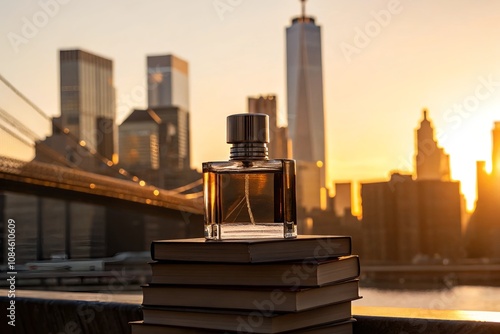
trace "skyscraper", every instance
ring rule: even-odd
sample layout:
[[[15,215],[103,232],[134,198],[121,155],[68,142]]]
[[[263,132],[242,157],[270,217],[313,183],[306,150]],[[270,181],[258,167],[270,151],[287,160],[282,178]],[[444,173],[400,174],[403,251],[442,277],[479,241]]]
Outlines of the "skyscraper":
[[[89,148],[94,149],[102,156],[110,160],[114,158],[117,136],[115,120],[115,91],[113,85],[113,66],[111,60],[80,50],[60,50],[60,87],[61,115],[60,119],[54,122],[60,122],[61,128],[69,130],[71,134],[83,141]]]
[[[418,200],[416,184],[410,175],[392,174],[390,182],[365,183],[361,185],[361,191],[363,214],[362,224],[363,238],[369,242],[363,243],[363,252],[364,260],[378,262],[382,261],[391,262],[410,262],[413,257],[420,252],[419,233]]]
[[[302,0],[302,15],[293,19],[291,26],[286,29],[287,90],[287,100],[289,136],[292,142],[293,158],[301,161],[325,163],[325,141],[323,97],[322,57],[321,52],[321,28],[315,24],[314,18],[305,16],[305,0]]]
[[[323,99],[323,89],[321,43],[321,28],[315,24],[314,18],[305,15],[305,0],[302,0],[302,15],[292,20],[292,25],[286,28],[287,93],[288,125],[289,137],[291,141],[291,157],[297,160],[298,177],[297,182],[297,195],[298,205],[308,211],[319,208],[325,209],[327,193],[325,186],[326,178],[325,137]]]
[[[190,126],[188,79],[188,63],[173,55],[147,56],[148,104],[148,109],[142,110],[135,109],[120,126],[120,161],[124,167],[140,176],[148,182],[167,189],[176,188],[189,183],[201,177],[198,173],[190,167]]]
[[[159,127],[161,120],[157,114],[151,109],[146,110],[134,110],[122,123],[119,127],[119,151],[120,163],[128,169],[136,171],[146,169],[159,170]]]
[[[370,242],[363,243],[364,251],[364,260],[378,262],[401,262],[408,263],[420,256],[429,258],[438,257],[445,259],[458,259],[463,257],[462,237],[461,230],[460,186],[459,182],[455,182],[435,180],[413,180],[411,175],[392,174],[390,182],[368,183],[362,184],[363,222],[362,220],[363,237]]]
[[[435,138],[434,129],[428,117],[428,112],[425,108],[423,111],[423,119],[420,124],[420,126],[416,131],[416,155],[415,157],[416,173],[417,180],[433,180],[450,181],[450,171],[449,156],[445,153],[443,148],[439,147],[436,139]]]
[[[167,189],[179,187],[193,181],[193,176],[190,168],[189,113],[177,107],[172,106],[145,110],[135,109],[119,127],[120,139],[120,162],[124,167],[140,176],[148,182]]]
[[[269,158],[273,159],[288,158],[288,129],[285,127],[280,127],[278,124],[277,109],[277,100],[276,95],[266,95],[268,96],[250,97],[248,99],[248,113],[262,113],[269,116],[269,136],[270,142],[268,146],[269,150]]]
[[[187,62],[173,55],[160,55],[156,56],[147,56],[147,63],[148,91],[148,108],[176,106],[185,111],[189,111],[189,91],[188,66]]]
[[[173,55],[147,56],[148,90],[148,108],[153,110],[159,116],[158,120],[160,123],[158,136],[160,169],[169,173],[175,173],[190,170],[190,143],[189,96],[188,63],[185,61]]]
[[[351,182],[340,182],[334,184],[335,191],[334,204],[334,211],[337,217],[343,217],[346,213],[351,214],[352,206],[352,196],[351,189],[352,187]]]

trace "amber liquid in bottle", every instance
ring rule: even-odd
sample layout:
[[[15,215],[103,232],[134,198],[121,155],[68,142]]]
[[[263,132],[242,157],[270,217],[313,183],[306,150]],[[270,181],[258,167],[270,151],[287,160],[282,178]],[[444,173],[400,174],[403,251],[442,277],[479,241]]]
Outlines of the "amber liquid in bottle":
[[[269,117],[264,114],[237,114],[228,116],[227,121],[227,143],[233,144],[230,150],[230,161],[220,162],[203,162],[205,230],[205,239],[212,240],[271,238],[292,238],[297,236],[295,197],[295,161],[286,159],[269,160],[267,144],[269,140]]]
[[[296,237],[295,194],[295,165],[293,160],[269,160],[265,161],[237,161],[205,163],[203,167],[204,175],[205,209],[205,238],[213,240],[267,238],[291,238]]]

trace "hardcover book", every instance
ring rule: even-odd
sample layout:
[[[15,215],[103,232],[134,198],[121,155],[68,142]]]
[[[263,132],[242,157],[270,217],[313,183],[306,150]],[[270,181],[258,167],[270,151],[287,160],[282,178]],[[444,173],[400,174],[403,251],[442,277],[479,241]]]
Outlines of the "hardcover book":
[[[217,241],[207,241],[203,238],[184,239],[162,240],[153,241],[151,248],[152,259],[156,261],[189,261],[212,262],[253,263],[311,259],[318,260],[349,255],[351,254],[351,238],[347,236],[322,236],[300,235],[296,238],[290,239],[260,239]]]
[[[262,311],[258,312],[254,311],[247,312],[241,311],[188,308],[143,307],[143,315],[145,323],[151,324],[208,329],[213,329],[231,331],[253,333],[280,333],[332,322],[336,321],[347,320],[351,318],[351,302],[344,302],[301,312],[281,313]]]
[[[361,272],[358,256],[349,256],[326,260],[296,261],[273,263],[243,264],[235,263],[175,262],[157,262],[151,263],[152,271],[152,279],[151,283],[158,284],[210,285],[239,286],[272,286],[279,287],[284,286],[292,288],[307,287],[317,287],[336,282],[348,281],[357,278]]]
[[[354,280],[337,284],[328,285],[318,288],[309,288],[247,287],[196,286],[178,285],[156,285],[152,284],[143,286],[143,306],[162,306],[229,309],[252,310],[270,309],[280,312],[296,312],[339,302],[354,300],[359,298],[358,289],[358,281]]]
[[[151,324],[144,323],[143,321],[135,321],[130,323],[132,330],[132,334],[238,334],[242,333],[235,332],[205,329],[199,328],[185,327]],[[354,319],[350,319],[350,320],[324,324],[322,325],[299,329],[297,330],[283,332],[279,334],[352,334]]]

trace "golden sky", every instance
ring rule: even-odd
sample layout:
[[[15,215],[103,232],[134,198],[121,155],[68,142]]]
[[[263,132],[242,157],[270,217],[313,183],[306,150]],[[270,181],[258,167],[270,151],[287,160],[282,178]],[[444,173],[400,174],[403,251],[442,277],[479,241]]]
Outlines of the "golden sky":
[[[393,0],[389,1],[339,0],[309,0],[306,13],[315,17],[322,30],[328,181],[356,181],[387,180],[390,170],[413,171],[414,131],[420,121],[422,108],[426,107],[438,131],[440,143],[450,155],[453,179],[460,180],[471,207],[475,193],[475,160],[491,160],[491,132],[493,121],[500,119],[500,0]],[[246,98],[251,95],[276,94],[282,119],[286,121],[285,70],[285,28],[300,11],[299,0],[199,0],[183,1],[163,0],[135,1],[21,0],[0,3],[0,73],[50,115],[59,115],[58,76],[58,49],[79,48],[113,59],[119,123],[134,108],[144,108],[146,103],[146,55],[173,53],[189,62],[192,154],[193,167],[200,167],[203,161],[228,159],[229,148],[225,143],[225,116],[246,111]],[[49,123],[40,119],[4,87],[0,84],[0,108],[9,111],[43,136],[50,134]],[[0,130],[0,154],[16,156],[26,155],[25,148]]]

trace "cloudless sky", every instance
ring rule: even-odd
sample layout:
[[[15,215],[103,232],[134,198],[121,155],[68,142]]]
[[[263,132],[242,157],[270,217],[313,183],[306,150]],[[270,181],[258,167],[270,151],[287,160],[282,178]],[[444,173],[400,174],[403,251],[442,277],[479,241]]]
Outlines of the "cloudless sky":
[[[329,182],[387,180],[390,170],[413,171],[414,131],[422,117],[422,108],[427,107],[438,132],[440,143],[451,156],[452,177],[461,182],[471,208],[475,194],[475,160],[491,161],[491,131],[494,120],[500,120],[500,1],[490,0],[309,0],[306,13],[315,17],[322,30],[324,88]],[[37,0],[0,1],[0,73],[50,115],[60,115],[59,98],[58,49],[80,48],[113,60],[118,124],[135,108],[146,108],[146,55],[173,53],[189,62],[192,154],[193,167],[199,168],[202,161],[227,160],[230,151],[225,141],[225,118],[228,114],[246,112],[248,95],[277,94],[281,121],[286,124],[285,28],[300,11],[299,0],[147,0],[98,1],[94,0]],[[0,83],[0,106],[43,136],[50,134],[50,124],[34,113],[4,86]],[[0,130],[1,155],[30,157],[26,148]],[[35,29],[25,28],[36,23]]]

